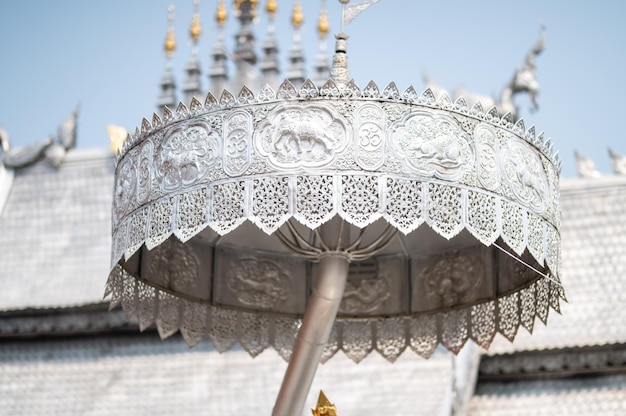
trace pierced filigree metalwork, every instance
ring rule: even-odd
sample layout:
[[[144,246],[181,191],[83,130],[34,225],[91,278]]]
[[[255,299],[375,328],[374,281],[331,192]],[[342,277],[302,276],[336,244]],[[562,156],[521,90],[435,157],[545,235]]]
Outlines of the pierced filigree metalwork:
[[[225,91],[218,100],[210,93],[203,104],[196,99],[190,109],[180,105],[174,113],[166,108],[127,139],[117,158],[113,213],[112,269],[107,286],[112,305],[122,304],[128,315],[137,314],[143,328],[154,322],[163,337],[180,330],[191,345],[206,336],[222,351],[239,342],[254,356],[271,345],[287,360],[313,278],[309,263],[328,255],[341,251],[353,264],[400,254],[402,258],[382,272],[349,279],[339,315],[323,357],[328,360],[339,348],[357,362],[374,349],[392,361],[407,347],[426,357],[441,343],[455,353],[469,338],[486,348],[497,331],[512,340],[519,326],[532,330],[536,316],[543,322],[564,296],[559,280],[560,258],[558,175],[561,165],[549,142],[522,123],[462,100],[436,96],[429,88],[420,95],[411,86],[401,93],[394,83],[380,89],[373,81],[362,90],[352,81],[341,85],[329,80],[319,90],[309,81],[299,88],[286,80],[276,91],[266,85],[256,95],[246,88],[236,95]],[[162,257],[176,253],[180,261],[194,264],[178,287],[156,269]],[[243,241],[239,260],[221,277],[213,273],[226,267],[218,247],[234,233]],[[495,245],[524,260],[543,274],[518,272],[516,260],[498,250]],[[331,237],[322,228],[335,229]]]

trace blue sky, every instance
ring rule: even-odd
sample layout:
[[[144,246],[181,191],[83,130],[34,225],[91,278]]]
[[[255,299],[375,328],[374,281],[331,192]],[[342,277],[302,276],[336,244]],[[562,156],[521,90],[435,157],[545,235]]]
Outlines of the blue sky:
[[[450,91],[460,86],[487,95],[497,95],[538,38],[540,24],[546,24],[546,50],[537,58],[537,78],[541,86],[538,112],[531,114],[529,101],[524,98],[518,100],[526,126],[534,125],[552,139],[564,162],[563,177],[575,177],[574,148],[592,158],[601,172],[611,174],[607,148],[626,155],[626,135],[621,128],[622,97],[626,97],[626,46],[626,2],[614,0],[561,2],[532,0],[523,2],[491,1],[470,2],[454,0],[428,1],[381,0],[348,26],[350,70],[354,79],[362,88],[372,79],[382,86],[394,80],[400,89],[413,85],[420,92],[424,87],[421,75],[425,72]],[[150,118],[159,92],[158,83],[166,63],[162,47],[166,31],[168,0],[113,0],[93,2],[80,0],[38,1],[0,1],[0,123],[9,133],[11,145],[17,147],[44,140],[80,102],[82,109],[79,121],[78,144],[81,148],[108,147],[107,124],[116,124],[134,130],[144,116]],[[191,45],[188,35],[193,0],[171,1],[176,6],[175,28],[178,46],[174,63],[177,82],[181,85]],[[216,26],[213,19],[217,0],[201,0],[200,11],[204,31],[199,47],[205,89],[211,47],[216,37]],[[317,46],[315,27],[319,6],[318,0],[302,0],[304,12],[303,42],[309,51],[307,65],[311,67]],[[293,1],[278,0],[277,31],[284,70],[292,32],[289,20]],[[332,33],[338,31],[340,10],[337,0],[327,0]],[[231,12],[225,33],[228,45],[232,46],[236,22]],[[258,46],[265,36],[265,17],[262,11],[257,27]]]

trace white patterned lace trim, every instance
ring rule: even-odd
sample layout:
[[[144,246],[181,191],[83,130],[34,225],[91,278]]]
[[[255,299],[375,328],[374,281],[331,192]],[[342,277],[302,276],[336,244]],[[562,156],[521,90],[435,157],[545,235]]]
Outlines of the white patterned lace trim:
[[[356,319],[337,319],[322,358],[323,363],[342,350],[352,361],[359,362],[374,350],[393,363],[405,350],[410,349],[427,359],[440,344],[456,354],[469,339],[487,350],[497,332],[513,342],[520,327],[532,332],[537,317],[545,324],[550,308],[560,312],[560,299],[565,299],[562,287],[555,278],[543,277],[524,289],[497,299],[452,310],[406,316]],[[284,360],[289,360],[297,332],[302,320],[294,316],[254,313],[214,306],[207,303],[194,302],[171,294],[144,283],[127,273],[119,265],[114,268],[109,277],[105,296],[111,296],[111,309],[121,304],[127,320],[136,315],[142,331],[154,324],[162,338],[169,337],[179,331],[189,345],[194,345],[207,337],[219,352],[224,352],[238,343],[253,357],[272,346]]]
[[[333,175],[304,175],[243,178],[201,186],[184,193],[169,196],[145,205],[128,216],[113,231],[112,268],[123,258],[127,260],[145,244],[148,249],[156,247],[174,235],[184,243],[208,227],[221,236],[229,233],[248,220],[268,234],[272,234],[287,221],[293,218],[313,230],[337,214],[356,227],[364,227],[382,217],[406,235],[425,224],[444,238],[450,239],[465,229],[484,245],[489,247],[500,237],[519,257],[527,249],[540,266],[546,265],[554,276],[560,277],[560,234],[551,223],[515,202],[486,191],[466,188],[443,182],[413,180],[384,175],[362,174],[356,175],[337,174]]]

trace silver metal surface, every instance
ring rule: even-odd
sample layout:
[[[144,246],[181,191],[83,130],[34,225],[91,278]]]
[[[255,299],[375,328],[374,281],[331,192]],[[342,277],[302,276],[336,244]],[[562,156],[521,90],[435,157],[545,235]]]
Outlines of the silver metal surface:
[[[162,338],[180,330],[191,346],[207,335],[221,352],[238,342],[253,356],[271,344],[289,363],[272,415],[299,416],[319,362],[328,359],[340,349],[358,362],[375,349],[392,362],[409,346],[427,358],[440,343],[457,354],[469,338],[487,348],[496,332],[512,340],[520,326],[532,329],[536,317],[546,320],[549,308],[557,309],[564,294],[560,281],[560,222],[558,180],[560,164],[550,142],[507,112],[502,118],[495,106],[485,113],[479,103],[471,108],[463,98],[436,97],[429,88],[419,96],[412,86],[401,93],[393,82],[381,90],[373,81],[361,90],[349,76],[345,25],[377,0],[347,6],[348,0],[342,0],[343,12],[330,79],[319,88],[300,71],[299,27],[302,15],[294,8],[295,39],[290,70],[277,91],[267,84],[256,94],[244,86],[236,97],[225,89],[218,98],[209,93],[203,105],[197,98],[144,122],[118,154],[113,219],[112,269],[107,286],[113,304],[121,303],[127,315],[137,314],[142,329],[155,321]],[[254,85],[250,68],[256,62],[250,25],[257,2],[237,2],[241,27],[236,51],[239,85]],[[544,47],[540,41],[508,88],[535,94],[534,58]]]
[[[330,357],[340,348],[357,361],[375,349],[391,360],[408,346],[427,357],[439,343],[457,352],[469,337],[486,348],[497,331],[512,339],[519,325],[531,329],[536,316],[545,321],[549,307],[556,309],[564,291],[558,282],[560,263],[559,161],[549,140],[509,118],[468,108],[462,99],[453,104],[446,95],[437,100],[429,89],[419,96],[411,86],[401,93],[393,83],[382,89],[372,82],[362,90],[352,81],[341,89],[331,79],[320,90],[307,80],[298,90],[286,80],[276,92],[268,86],[255,94],[245,87],[237,97],[225,90],[219,101],[209,94],[204,105],[195,100],[145,122],[126,142],[118,157],[113,215],[112,269],[108,286],[113,306],[120,302],[129,315],[137,314],[144,327],[156,322],[162,337],[180,330],[191,345],[208,335],[223,350],[239,342],[254,355],[271,345],[288,360],[295,331],[307,300],[307,288],[314,284],[316,262],[324,252],[344,248],[353,263],[349,291],[339,316],[338,343],[324,357]],[[351,247],[322,234],[319,227],[331,221],[349,229]],[[358,347],[365,340],[353,339],[356,332],[368,338],[372,345],[364,350]],[[250,324],[257,329],[251,336],[240,336]],[[510,319],[502,320],[496,312],[505,308]],[[378,331],[377,325],[393,327],[393,331]],[[512,255],[501,253],[494,243]]]
[[[339,252],[325,254],[319,261],[319,278],[316,285],[313,289],[304,319],[295,342],[294,349],[272,413],[273,416],[287,416],[300,415],[302,410],[326,343],[330,335],[344,292],[348,275],[349,262],[345,253]]]

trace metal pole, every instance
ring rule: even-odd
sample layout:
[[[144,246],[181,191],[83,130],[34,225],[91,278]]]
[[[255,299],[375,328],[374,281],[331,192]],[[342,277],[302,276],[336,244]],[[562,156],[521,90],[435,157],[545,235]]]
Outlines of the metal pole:
[[[346,253],[340,252],[332,252],[326,254],[320,259],[318,280],[313,289],[303,322],[296,339],[293,352],[286,371],[272,414],[274,416],[300,416],[323,352],[324,347],[330,335],[344,292],[348,275],[349,261]]]

